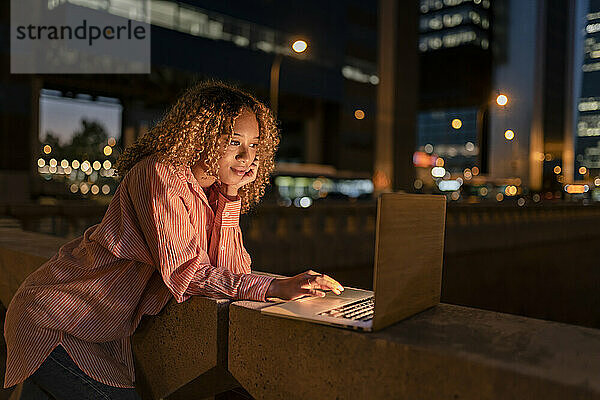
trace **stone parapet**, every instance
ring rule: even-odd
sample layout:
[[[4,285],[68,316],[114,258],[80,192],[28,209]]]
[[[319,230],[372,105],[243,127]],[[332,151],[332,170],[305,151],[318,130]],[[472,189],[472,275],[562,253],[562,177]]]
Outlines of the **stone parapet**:
[[[364,333],[260,314],[260,309],[269,303],[235,302],[230,306],[229,351],[229,370],[250,394],[259,399],[377,399],[381,398],[436,399],[600,399],[600,330],[445,304],[441,304],[378,332]]]

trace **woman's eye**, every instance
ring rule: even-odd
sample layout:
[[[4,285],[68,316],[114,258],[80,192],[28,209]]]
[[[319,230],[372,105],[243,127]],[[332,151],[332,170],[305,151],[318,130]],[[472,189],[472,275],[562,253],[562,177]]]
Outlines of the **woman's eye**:
[[[254,143],[250,144],[250,146],[254,148],[258,147],[258,143]]]
[[[239,145],[239,141],[233,140],[230,142],[230,145]]]

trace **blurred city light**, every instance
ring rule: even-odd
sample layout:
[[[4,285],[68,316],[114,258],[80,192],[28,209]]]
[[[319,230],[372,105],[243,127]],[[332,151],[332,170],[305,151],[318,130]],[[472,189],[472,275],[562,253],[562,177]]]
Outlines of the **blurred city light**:
[[[364,111],[359,109],[357,109],[356,111],[355,109],[354,115],[356,119],[360,120],[364,119],[365,115]]]
[[[38,166],[39,167],[41,168],[45,166],[45,160],[43,158],[39,158],[37,162]]]
[[[506,95],[502,94],[499,94],[496,99],[496,103],[501,106],[505,106],[508,102],[508,98]]]
[[[468,180],[472,179],[472,175],[473,177],[471,170],[468,168],[463,171],[463,174],[466,180]]]
[[[306,197],[306,196],[301,198],[299,203],[302,208],[308,208],[311,204],[312,206],[312,200],[310,197]]]
[[[518,190],[516,186],[512,185],[508,185],[505,189],[505,192],[506,196],[514,196],[517,194]]]
[[[561,172],[561,167],[559,166],[555,166],[553,171],[554,171],[555,174],[560,174]]]
[[[461,188],[461,183],[457,180],[443,180],[438,183],[439,190],[443,191],[456,191]]]
[[[513,130],[508,129],[508,130],[505,131],[504,136],[509,141],[513,139],[515,135]]]
[[[78,169],[80,166],[80,162],[77,160],[73,160],[71,163],[72,168],[74,169]]]
[[[109,156],[112,154],[112,147],[111,147],[107,145],[108,146],[105,146],[103,150],[104,154],[104,155]]]
[[[307,43],[303,40],[296,40],[292,45],[292,49],[297,53],[301,53],[305,51],[307,48]]]
[[[445,176],[446,172],[445,168],[441,167],[434,167],[433,169],[432,167],[431,173],[433,177],[440,178]]]
[[[580,167],[578,171],[580,173],[578,174],[585,175],[587,172],[587,168],[583,166],[581,167]]]
[[[112,147],[113,145],[114,147],[116,143],[116,139],[114,137],[110,137],[108,140],[108,145]]]
[[[588,191],[589,190],[589,186],[588,185],[574,184],[568,184],[570,185],[565,185],[564,189],[567,193],[572,194],[582,194]]]
[[[461,128],[462,126],[462,121],[460,119],[456,118],[452,120],[451,125],[453,128],[457,130]]]
[[[49,145],[45,145],[43,148],[43,152],[46,154],[50,154],[52,150],[51,146]]]

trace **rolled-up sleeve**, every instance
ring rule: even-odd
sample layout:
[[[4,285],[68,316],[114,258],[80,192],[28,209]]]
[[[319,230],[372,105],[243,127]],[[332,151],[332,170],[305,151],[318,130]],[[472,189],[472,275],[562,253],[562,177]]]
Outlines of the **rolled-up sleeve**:
[[[179,183],[176,176],[168,165],[152,160],[139,168],[129,177],[128,188],[132,203],[152,259],[163,278],[165,284],[172,293],[177,302],[183,302],[193,295],[264,301],[265,295],[272,278],[248,273],[250,268],[242,265],[236,268],[232,263],[239,261],[244,262],[243,255],[236,260],[224,262],[220,265],[212,266],[207,251],[201,247],[197,231],[191,222],[188,208],[175,189]],[[230,239],[226,233],[216,241],[227,246]]]

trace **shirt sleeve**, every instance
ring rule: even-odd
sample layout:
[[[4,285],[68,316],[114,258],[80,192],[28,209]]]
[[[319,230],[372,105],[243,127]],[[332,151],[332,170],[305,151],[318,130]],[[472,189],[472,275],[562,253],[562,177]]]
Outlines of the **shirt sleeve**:
[[[265,295],[272,278],[228,269],[229,263],[213,266],[207,253],[200,245],[197,231],[190,221],[190,215],[183,200],[174,189],[178,184],[176,176],[167,165],[159,162],[148,162],[131,175],[128,184],[129,193],[151,256],[165,283],[177,302],[183,302],[193,295],[265,301]],[[225,235],[225,244],[231,239]]]

